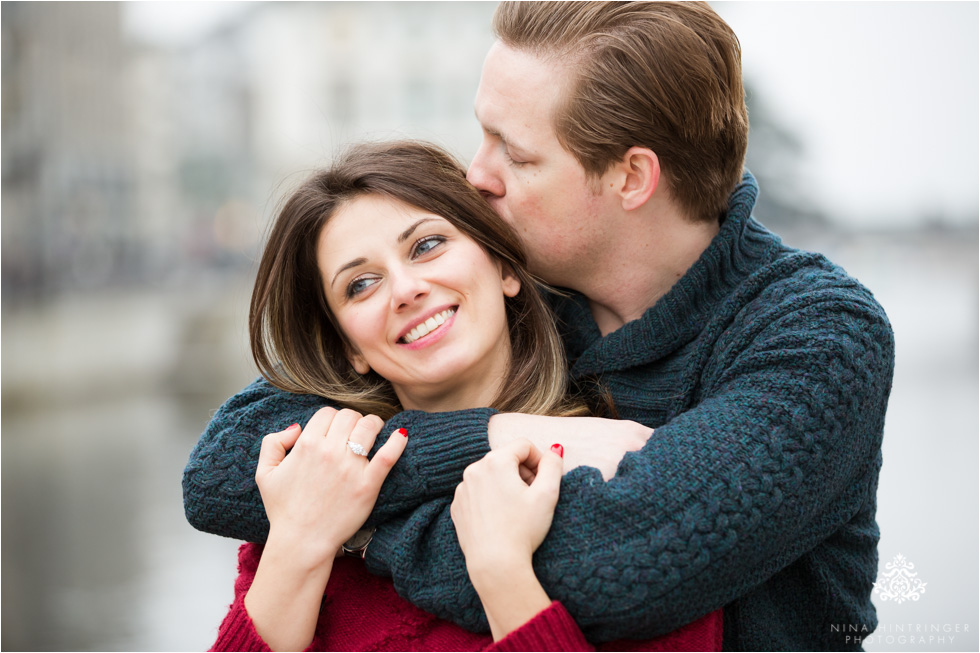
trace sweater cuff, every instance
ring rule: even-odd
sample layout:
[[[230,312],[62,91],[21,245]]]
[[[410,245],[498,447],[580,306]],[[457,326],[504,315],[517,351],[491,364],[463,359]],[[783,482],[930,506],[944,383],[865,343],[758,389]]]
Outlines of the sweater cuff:
[[[410,467],[412,472],[424,488],[424,500],[451,493],[462,480],[462,472],[469,465],[483,458],[490,450],[488,440],[488,421],[497,411],[490,408],[479,408],[462,411],[435,413],[426,413],[419,411],[405,411],[388,422],[393,429],[406,428],[409,437]]]
[[[594,651],[571,616],[559,601],[554,601],[549,607],[543,610],[519,628],[512,631],[486,649],[488,651]]]
[[[256,631],[253,623],[244,606],[244,596],[238,596],[232,605],[230,611],[220,626],[217,640],[209,651],[272,651]]]

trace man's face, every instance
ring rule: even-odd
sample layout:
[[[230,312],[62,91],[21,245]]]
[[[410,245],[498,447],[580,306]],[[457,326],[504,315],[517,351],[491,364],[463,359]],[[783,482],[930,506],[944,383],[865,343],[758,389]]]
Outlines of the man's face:
[[[468,170],[467,179],[480,190],[499,214],[516,229],[528,250],[531,270],[551,284],[575,288],[602,240],[602,212],[611,200],[611,193],[604,192],[608,184],[589,180],[584,169],[575,158],[560,145],[552,126],[552,114],[563,82],[561,69],[531,55],[511,49],[497,42],[490,50],[485,61],[474,109],[484,132],[482,144]]]

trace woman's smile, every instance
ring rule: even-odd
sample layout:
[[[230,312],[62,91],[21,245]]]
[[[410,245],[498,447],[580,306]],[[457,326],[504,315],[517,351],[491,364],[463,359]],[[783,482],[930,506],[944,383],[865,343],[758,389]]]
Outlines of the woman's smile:
[[[458,306],[453,306],[437,312],[426,319],[419,322],[414,326],[406,329],[404,334],[396,341],[410,349],[419,349],[433,344],[442,338],[452,326]]]

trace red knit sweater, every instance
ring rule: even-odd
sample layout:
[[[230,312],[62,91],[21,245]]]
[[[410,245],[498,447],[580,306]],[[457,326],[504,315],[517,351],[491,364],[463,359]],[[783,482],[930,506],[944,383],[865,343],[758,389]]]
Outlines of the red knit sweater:
[[[397,595],[390,580],[372,575],[365,570],[362,560],[343,558],[335,561],[322,603],[313,641],[307,650],[334,651],[597,651],[585,638],[567,611],[557,600],[521,627],[495,643],[489,635],[472,633],[420,610]],[[239,575],[235,584],[235,599],[221,626],[212,651],[270,651],[257,632],[244,606],[244,598],[254,578],[262,551],[261,545],[243,544],[239,551]],[[722,611],[718,610],[674,632],[652,640],[640,641],[621,640],[600,645],[597,650],[670,651],[720,651],[722,639]]]

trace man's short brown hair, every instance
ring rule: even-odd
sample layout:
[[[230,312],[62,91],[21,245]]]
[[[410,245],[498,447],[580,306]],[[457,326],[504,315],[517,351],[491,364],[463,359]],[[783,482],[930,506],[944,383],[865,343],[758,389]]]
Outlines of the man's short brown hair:
[[[741,73],[740,45],[732,29],[705,3],[681,2],[500,2],[493,19],[494,32],[504,45],[556,63],[569,73],[553,119],[557,138],[592,177],[599,177],[632,146],[646,147],[657,153],[672,198],[694,219],[719,219],[726,211],[728,197],[741,178],[748,138],[748,118]]]

